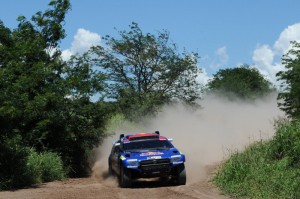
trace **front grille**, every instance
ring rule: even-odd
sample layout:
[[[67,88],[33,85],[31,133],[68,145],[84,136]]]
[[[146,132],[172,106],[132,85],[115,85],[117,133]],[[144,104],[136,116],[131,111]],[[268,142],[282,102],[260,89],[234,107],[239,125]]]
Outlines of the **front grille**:
[[[164,164],[170,164],[170,159],[166,158],[164,159],[154,159],[144,160],[140,162],[140,165],[143,166],[151,165]]]
[[[140,162],[140,167],[144,173],[165,172],[169,172],[170,168],[170,159],[152,159],[150,160],[145,160]]]

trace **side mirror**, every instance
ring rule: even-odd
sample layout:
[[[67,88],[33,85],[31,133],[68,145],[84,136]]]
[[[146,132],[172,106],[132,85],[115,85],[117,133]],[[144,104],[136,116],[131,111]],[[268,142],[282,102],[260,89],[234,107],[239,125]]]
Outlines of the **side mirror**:
[[[173,142],[173,139],[171,138],[168,139],[169,142]]]
[[[120,134],[119,140],[120,138],[121,140],[124,136],[124,134]]]

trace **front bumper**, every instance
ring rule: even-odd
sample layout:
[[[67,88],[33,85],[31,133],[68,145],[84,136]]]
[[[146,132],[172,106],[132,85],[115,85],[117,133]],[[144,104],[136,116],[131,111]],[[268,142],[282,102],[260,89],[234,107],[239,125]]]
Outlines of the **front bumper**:
[[[164,159],[156,159],[144,160],[140,162],[140,166],[138,168],[141,175],[142,176],[151,176],[151,177],[164,175],[170,173],[171,170],[173,165],[170,160],[171,159],[166,158]]]
[[[139,166],[127,166],[127,167],[131,172],[133,178],[148,178],[157,177],[168,176],[176,173],[177,169],[179,166],[184,164],[184,161],[172,162],[170,158],[164,158],[162,159],[153,159],[143,160],[139,162]]]

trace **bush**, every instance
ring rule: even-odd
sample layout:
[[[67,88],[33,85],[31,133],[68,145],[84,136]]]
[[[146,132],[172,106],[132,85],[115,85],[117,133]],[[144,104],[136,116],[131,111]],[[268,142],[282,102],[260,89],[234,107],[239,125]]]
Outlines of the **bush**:
[[[0,190],[6,190],[25,187],[33,184],[55,180],[59,180],[65,177],[63,167],[62,160],[57,154],[50,152],[37,153],[35,150],[24,147],[20,145],[20,138],[15,138],[13,139],[4,139],[0,144]]]
[[[273,159],[274,158],[278,160],[285,158],[286,158],[290,159],[292,167],[293,166],[299,166],[300,164],[300,121],[294,121],[289,124],[285,124],[279,125],[274,138],[272,141],[272,147],[271,147]]]
[[[63,164],[61,158],[55,153],[51,152],[47,152],[37,153],[36,151],[32,150],[29,156],[28,155],[27,170],[33,177],[33,183],[49,182],[50,181],[63,179],[65,177],[65,173],[63,168]]]
[[[5,190],[22,187],[28,185],[32,184],[32,179],[30,174],[28,174],[26,165],[28,156],[30,152],[29,148],[23,147],[19,144],[20,138],[16,138],[12,139],[2,139],[0,143],[0,190]]]
[[[263,144],[255,144],[247,149],[242,153],[237,152],[233,153],[229,159],[227,160],[219,171],[213,181],[226,193],[235,197],[248,196],[250,195],[250,189],[256,189],[253,183],[253,175],[258,177],[256,173],[256,169],[264,162],[267,151]]]

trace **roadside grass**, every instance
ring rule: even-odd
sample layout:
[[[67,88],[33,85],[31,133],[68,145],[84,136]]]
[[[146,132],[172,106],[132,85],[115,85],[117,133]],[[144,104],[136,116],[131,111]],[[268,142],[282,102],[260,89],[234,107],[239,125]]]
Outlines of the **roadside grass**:
[[[254,143],[242,152],[237,151],[231,154],[230,158],[224,163],[214,177],[213,181],[224,193],[236,198],[300,198],[300,172],[299,155],[298,150],[300,146],[300,123],[296,121],[291,123],[278,125],[278,128],[273,139],[269,141],[262,141]]]
[[[31,176],[31,184],[33,184],[58,180],[65,178],[65,172],[63,167],[63,163],[60,157],[55,153],[51,152],[47,152],[37,153],[36,151],[32,150],[31,150],[30,154],[28,157],[27,164],[27,168],[28,176]]]

